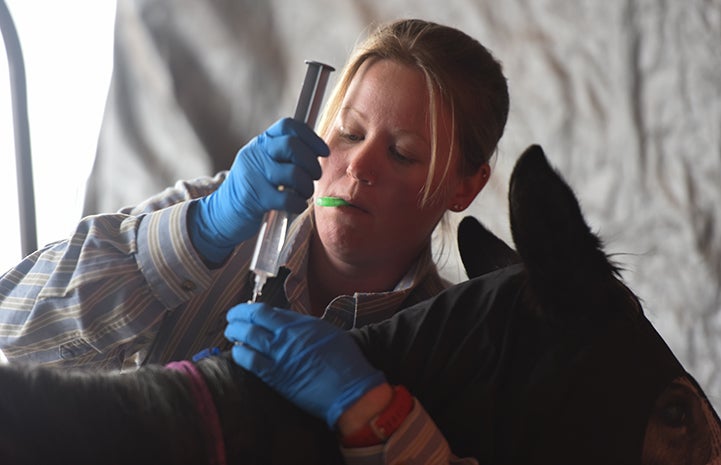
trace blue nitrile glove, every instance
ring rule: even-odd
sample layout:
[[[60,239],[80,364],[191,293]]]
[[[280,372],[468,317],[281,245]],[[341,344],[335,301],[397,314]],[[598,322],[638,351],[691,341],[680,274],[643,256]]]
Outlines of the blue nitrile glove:
[[[194,203],[190,208],[188,220],[191,240],[197,251],[207,260],[213,263],[221,263],[235,246],[257,233],[264,213],[270,210],[280,210],[298,214],[306,208],[308,198],[312,196],[314,188],[313,181],[321,177],[321,168],[317,157],[330,154],[327,145],[307,124],[285,117],[253,139],[239,151],[226,178],[216,191]],[[278,186],[285,186],[281,192]]]
[[[266,383],[300,408],[326,421],[332,429],[343,412],[371,389],[385,382],[383,373],[371,366],[350,334],[320,319],[288,310],[274,308],[264,303],[239,304],[228,312],[227,317],[229,324],[225,331],[226,338],[236,343],[232,350],[232,356],[236,363],[254,373]]]

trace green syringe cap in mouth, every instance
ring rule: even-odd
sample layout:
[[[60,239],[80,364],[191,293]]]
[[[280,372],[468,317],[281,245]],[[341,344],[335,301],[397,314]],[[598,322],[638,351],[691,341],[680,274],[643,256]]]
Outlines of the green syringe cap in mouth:
[[[340,198],[334,197],[318,197],[315,202],[317,206],[328,207],[332,207],[345,206],[350,204],[344,200]]]

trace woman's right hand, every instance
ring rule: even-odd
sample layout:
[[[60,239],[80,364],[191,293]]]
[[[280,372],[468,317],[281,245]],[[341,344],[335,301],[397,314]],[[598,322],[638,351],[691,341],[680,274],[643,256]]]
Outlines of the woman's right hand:
[[[280,210],[298,214],[307,207],[307,199],[313,195],[313,181],[321,177],[321,168],[316,157],[329,155],[329,149],[323,140],[306,124],[290,118],[285,118],[278,121],[263,133],[253,139],[239,151],[225,180],[215,192],[197,201],[191,206],[188,219],[191,241],[203,258],[212,263],[221,263],[236,245],[250,238],[258,231],[264,212],[271,210]]]

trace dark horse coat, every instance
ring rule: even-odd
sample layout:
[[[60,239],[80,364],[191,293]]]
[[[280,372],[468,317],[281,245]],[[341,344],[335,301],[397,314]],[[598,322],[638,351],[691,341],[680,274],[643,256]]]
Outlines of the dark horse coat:
[[[475,456],[482,464],[640,464],[649,422],[658,421],[662,430],[677,433],[704,426],[707,436],[694,436],[706,462],[718,453],[711,442],[718,441],[718,419],[698,387],[645,318],[638,300],[624,285],[585,222],[573,192],[547,162],[539,146],[533,146],[519,159],[511,180],[509,196],[512,230],[518,254],[472,220],[463,221],[458,236],[464,263],[472,279],[404,311],[388,321],[352,331],[370,362],[385,371],[390,381],[408,386],[434,418],[456,454]],[[218,463],[247,464],[340,463],[336,438],[319,419],[310,418],[222,355],[198,361],[199,378],[159,366],[149,366],[131,373],[105,373],[16,366],[0,367],[0,464],[189,464]],[[695,389],[681,400],[659,404],[658,398],[678,379],[687,380]],[[213,402],[201,408],[193,389],[201,378]],[[701,405],[705,415],[695,415],[691,405]]]

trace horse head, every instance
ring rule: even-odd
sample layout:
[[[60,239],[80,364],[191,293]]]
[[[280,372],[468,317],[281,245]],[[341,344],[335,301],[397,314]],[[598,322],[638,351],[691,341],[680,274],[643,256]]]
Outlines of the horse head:
[[[537,418],[527,417],[522,431],[532,431],[535,454],[583,457],[590,452],[597,457],[607,457],[609,463],[636,463],[633,458],[642,457],[641,463],[677,463],[700,464],[721,462],[719,419],[698,384],[683,367],[644,315],[640,301],[621,279],[618,269],[603,250],[602,242],[586,222],[574,192],[558,172],[551,167],[540,146],[532,146],[519,158],[511,177],[509,189],[510,223],[514,243],[527,275],[527,286],[523,298],[528,309],[547,325],[555,348],[538,360],[547,372],[537,375],[533,390],[519,390],[524,416],[533,411],[540,414]]]

